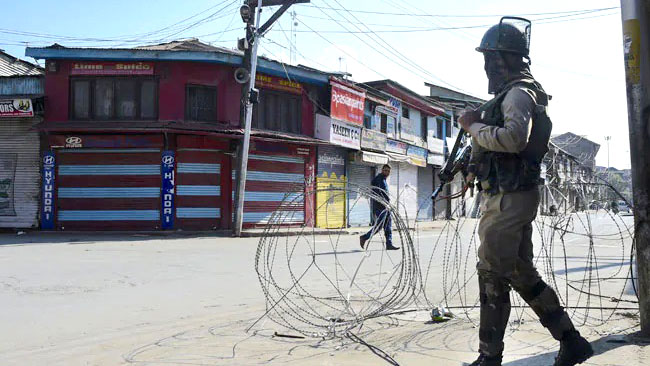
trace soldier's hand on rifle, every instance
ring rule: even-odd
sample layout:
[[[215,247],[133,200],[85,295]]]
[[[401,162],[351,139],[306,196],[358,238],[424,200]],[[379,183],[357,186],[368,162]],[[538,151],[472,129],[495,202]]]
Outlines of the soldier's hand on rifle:
[[[470,126],[474,123],[480,121],[480,112],[470,109],[466,109],[459,118],[458,122],[465,131],[468,131]]]

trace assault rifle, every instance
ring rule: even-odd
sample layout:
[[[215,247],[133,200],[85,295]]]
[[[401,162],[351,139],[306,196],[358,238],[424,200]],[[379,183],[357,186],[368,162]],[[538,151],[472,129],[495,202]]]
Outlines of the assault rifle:
[[[457,173],[460,172],[467,173],[467,168],[471,155],[471,145],[466,145],[461,148],[460,145],[465,134],[465,131],[461,128],[458,134],[450,154],[438,175],[440,182],[439,186],[436,188],[431,197],[435,201],[445,184],[447,184],[452,181]]]

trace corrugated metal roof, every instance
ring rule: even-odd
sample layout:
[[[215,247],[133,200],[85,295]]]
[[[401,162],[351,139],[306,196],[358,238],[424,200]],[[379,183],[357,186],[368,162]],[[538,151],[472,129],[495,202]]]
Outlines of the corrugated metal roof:
[[[175,51],[191,51],[214,52],[219,52],[230,53],[236,55],[243,55],[243,52],[236,50],[214,46],[200,42],[197,38],[191,38],[189,39],[179,40],[153,45],[138,46],[134,49],[150,50]]]
[[[4,52],[0,52],[0,77],[30,76],[37,76],[44,75],[44,69],[37,65],[21,60],[10,55]]]

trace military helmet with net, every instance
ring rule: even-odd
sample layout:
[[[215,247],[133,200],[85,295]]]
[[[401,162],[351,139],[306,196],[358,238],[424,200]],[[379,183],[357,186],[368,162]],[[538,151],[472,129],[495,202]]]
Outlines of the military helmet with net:
[[[513,17],[502,17],[499,24],[493,26],[487,30],[482,39],[480,45],[476,50],[480,52],[493,51],[500,51],[513,53],[528,57],[529,53],[531,29],[531,22],[525,18]]]

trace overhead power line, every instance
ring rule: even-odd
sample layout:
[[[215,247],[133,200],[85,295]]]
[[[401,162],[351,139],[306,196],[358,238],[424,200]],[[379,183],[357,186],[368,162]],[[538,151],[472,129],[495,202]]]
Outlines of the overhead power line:
[[[420,17],[436,17],[459,18],[490,18],[503,16],[503,14],[486,14],[478,15],[456,14],[444,14],[408,13],[386,12],[362,10],[356,10],[341,8],[327,7],[323,7],[309,3],[311,4],[304,4],[309,7],[334,10],[346,10],[354,13],[397,16]],[[552,15],[578,13],[593,11],[601,11],[619,9],[619,7],[609,7],[605,8],[587,9],[580,10],[534,13],[525,13],[513,14],[513,16],[527,16]]]

